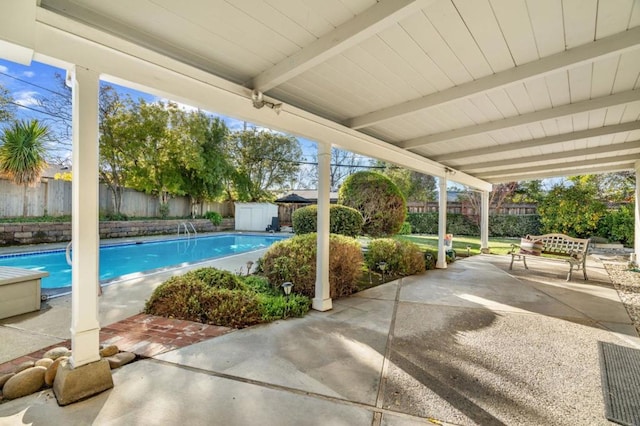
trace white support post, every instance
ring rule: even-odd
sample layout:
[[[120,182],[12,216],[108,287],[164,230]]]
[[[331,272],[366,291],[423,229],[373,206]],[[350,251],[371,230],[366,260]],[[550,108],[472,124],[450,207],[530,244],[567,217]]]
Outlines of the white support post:
[[[489,245],[488,241],[489,235],[489,195],[488,191],[481,191],[481,218],[480,223],[481,245],[481,253],[489,253]]]
[[[436,264],[436,268],[445,269],[447,268],[446,255],[444,240],[446,233],[447,207],[447,181],[446,177],[439,177],[439,212],[438,235],[438,258]]]
[[[635,259],[630,259],[638,263],[640,262],[640,160],[635,162],[635,175],[636,179],[635,198],[635,204],[634,215],[635,219],[634,224],[634,255]]]
[[[318,142],[318,198],[317,221],[317,260],[315,294],[312,304],[313,309],[320,311],[326,311],[332,309],[332,301],[330,295],[329,272],[329,246],[330,224],[330,176],[331,144],[327,144]]]
[[[72,245],[73,249],[72,270],[72,317],[71,332],[72,350],[71,365],[75,368],[99,360],[98,282],[99,272],[98,179],[99,150],[98,115],[99,73],[76,65],[71,73],[73,100],[73,137],[72,160],[73,169],[72,190]]]

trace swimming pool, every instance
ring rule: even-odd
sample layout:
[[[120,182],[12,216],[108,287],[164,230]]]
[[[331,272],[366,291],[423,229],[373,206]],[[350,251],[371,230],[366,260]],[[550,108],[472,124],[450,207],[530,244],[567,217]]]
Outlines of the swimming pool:
[[[100,251],[100,281],[108,281],[127,274],[192,263],[265,248],[276,242],[289,237],[272,235],[257,235],[225,234],[211,236],[118,244],[101,246]],[[65,250],[50,250],[50,251],[4,255],[0,256],[0,266],[9,266],[50,272],[50,276],[42,279],[42,289],[59,289],[71,286],[71,267],[66,263]]]

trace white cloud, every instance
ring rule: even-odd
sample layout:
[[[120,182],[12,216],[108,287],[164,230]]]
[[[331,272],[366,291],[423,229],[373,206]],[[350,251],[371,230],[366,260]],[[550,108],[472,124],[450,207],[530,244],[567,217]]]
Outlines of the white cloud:
[[[21,91],[14,93],[14,99],[16,103],[20,105],[30,107],[28,106],[33,106],[38,104],[37,99],[38,92],[34,91]]]
[[[9,69],[6,66],[0,65],[0,72],[5,73],[9,73]]]
[[[23,71],[23,76],[27,77],[28,78],[33,78],[35,76],[35,72],[31,71],[25,71],[24,73]]]

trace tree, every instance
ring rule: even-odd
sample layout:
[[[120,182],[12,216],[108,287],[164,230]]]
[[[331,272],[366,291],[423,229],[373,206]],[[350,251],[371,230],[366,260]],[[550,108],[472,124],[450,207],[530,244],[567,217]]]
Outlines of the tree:
[[[233,132],[228,139],[227,148],[235,170],[232,180],[237,199],[244,201],[260,201],[273,199],[273,191],[283,188],[287,182],[297,175],[302,157],[302,151],[298,142],[294,137],[266,131],[259,131],[255,129]],[[226,192],[231,196],[231,189]]]
[[[389,163],[378,161],[377,165],[383,168],[383,174],[391,179],[398,187],[405,197],[408,202],[420,202],[425,204],[436,199],[436,184],[435,179],[432,175],[427,175],[411,170],[398,167]]]
[[[511,199],[519,186],[518,182],[507,182],[509,183],[495,184],[492,186],[492,190],[489,194],[489,208],[495,212],[498,213],[505,202]],[[476,191],[466,190],[460,197],[462,203],[470,205],[471,207],[476,213],[481,211],[481,193]],[[479,224],[479,216],[476,214],[473,218],[476,224]]]
[[[115,214],[120,216],[122,205],[122,196],[128,173],[127,165],[130,161],[133,146],[128,139],[129,135],[127,127],[128,109],[132,107],[131,99],[121,100],[115,89],[110,86],[101,86],[99,102],[99,128],[100,132],[99,143],[99,158],[100,164],[99,171],[100,179],[111,192],[114,203]]]
[[[586,238],[596,234],[601,219],[605,216],[607,209],[605,204],[597,198],[596,187],[584,182],[577,181],[567,187],[561,184],[554,186],[544,198],[538,208],[544,232],[554,232],[567,234],[579,238]]]
[[[0,85],[0,122],[7,122],[13,120],[15,113],[15,106],[13,103],[13,99],[8,89]]]
[[[168,201],[170,195],[184,195],[184,178],[182,174],[185,158],[194,158],[194,146],[190,144],[185,144],[182,131],[185,113],[175,103],[150,103],[140,100],[128,111],[123,124],[130,157],[127,166],[127,185],[135,189],[158,196],[160,217],[168,216]]]
[[[330,181],[330,188],[332,191],[336,191],[342,183],[346,177],[362,169],[370,164],[370,160],[367,158],[349,151],[343,150],[332,146],[331,152],[330,171],[329,175]],[[317,153],[314,158],[316,165],[314,168],[313,179],[313,184],[317,185],[318,179],[319,178],[317,165],[318,161]]]
[[[49,131],[47,127],[42,125],[36,120],[29,121],[19,121],[4,130],[1,140],[3,144],[0,148],[0,174],[4,175],[18,185],[24,185],[23,216],[27,217],[28,211],[27,187],[32,186],[39,182],[42,173],[46,167],[46,150],[44,145],[45,139]]]
[[[374,237],[393,235],[399,231],[406,218],[406,201],[398,187],[387,177],[379,173],[367,171],[362,171],[353,174],[346,178],[339,191],[339,203],[358,210],[364,217],[363,232]]]
[[[200,111],[190,114],[186,117],[184,130],[185,144],[192,144],[196,150],[192,150],[193,157],[182,164],[182,175],[184,176],[183,191],[191,196],[193,213],[197,204],[201,204],[203,201],[213,199],[222,194],[225,189],[225,181],[231,174],[231,165],[224,149],[229,130],[223,121],[219,118],[213,118]]]

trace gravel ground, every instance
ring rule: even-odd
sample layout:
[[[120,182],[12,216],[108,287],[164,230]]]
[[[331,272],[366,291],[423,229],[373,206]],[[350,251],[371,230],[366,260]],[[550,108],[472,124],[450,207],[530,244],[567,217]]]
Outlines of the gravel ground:
[[[630,270],[627,265],[619,263],[603,263],[617,291],[639,334],[640,334],[640,272],[635,272]]]

